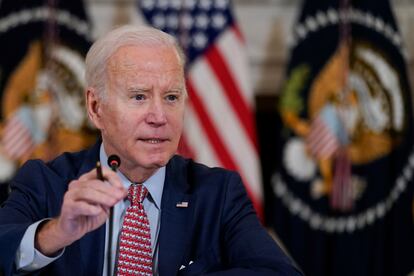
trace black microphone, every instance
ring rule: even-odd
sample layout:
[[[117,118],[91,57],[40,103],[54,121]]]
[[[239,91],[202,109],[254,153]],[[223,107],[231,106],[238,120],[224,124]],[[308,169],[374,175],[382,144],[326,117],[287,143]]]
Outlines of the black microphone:
[[[108,242],[107,269],[107,275],[110,276],[112,275],[111,257],[112,253],[112,246],[113,240],[112,242],[113,230],[113,207],[110,208],[109,219],[109,228]],[[119,167],[121,163],[120,157],[114,154],[109,156],[107,161],[108,165],[112,170],[112,171],[116,172]]]
[[[108,157],[108,161],[107,162],[109,167],[115,172],[116,172],[116,171],[119,167],[121,163],[121,161],[119,157],[120,156],[118,156],[114,154]]]

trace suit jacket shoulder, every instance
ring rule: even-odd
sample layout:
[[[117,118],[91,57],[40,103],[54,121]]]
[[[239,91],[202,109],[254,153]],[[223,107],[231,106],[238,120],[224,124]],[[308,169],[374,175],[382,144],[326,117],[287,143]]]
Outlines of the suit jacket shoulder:
[[[218,167],[209,167],[203,164],[195,162],[191,159],[187,159],[182,157],[176,154],[170,161],[167,166],[167,178],[170,177],[174,178],[178,177],[182,182],[176,184],[188,185],[179,187],[190,191],[201,188],[200,186],[209,185],[209,187],[217,185],[220,186],[224,185],[228,182],[225,180],[231,177],[239,177],[238,173],[233,171],[228,170]]]

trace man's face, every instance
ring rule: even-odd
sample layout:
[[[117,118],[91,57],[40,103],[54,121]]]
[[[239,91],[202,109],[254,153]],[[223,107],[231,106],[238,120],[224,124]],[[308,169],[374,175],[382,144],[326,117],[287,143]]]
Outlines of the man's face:
[[[118,154],[121,159],[121,169],[128,177],[132,177],[143,172],[152,174],[158,168],[165,165],[176,151],[182,131],[186,98],[183,69],[180,65],[177,53],[174,49],[161,46],[152,47],[140,46],[125,46],[118,49],[111,57],[108,62],[107,70],[106,94],[103,100],[97,100],[97,122],[93,121],[101,131],[105,150],[109,154]]]

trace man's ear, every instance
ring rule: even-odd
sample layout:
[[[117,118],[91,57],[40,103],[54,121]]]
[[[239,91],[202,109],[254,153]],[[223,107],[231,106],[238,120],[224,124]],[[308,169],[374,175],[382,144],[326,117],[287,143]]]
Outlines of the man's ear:
[[[101,114],[101,101],[102,101],[98,94],[98,92],[93,88],[89,87],[86,92],[86,106],[89,119],[90,119],[95,126],[96,128],[101,129],[101,119],[102,121]]]

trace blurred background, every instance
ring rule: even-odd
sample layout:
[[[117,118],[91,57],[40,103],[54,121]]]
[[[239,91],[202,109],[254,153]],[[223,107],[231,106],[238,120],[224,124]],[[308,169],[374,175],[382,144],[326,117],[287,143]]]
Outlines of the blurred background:
[[[84,56],[95,39],[116,26],[124,24],[147,24],[171,33],[181,44],[187,56],[186,79],[190,99],[179,153],[211,166],[222,166],[239,172],[262,223],[307,275],[414,275],[414,185],[412,179],[414,169],[412,95],[414,80],[414,0],[254,0],[0,0],[0,202],[7,198],[9,183],[19,166],[29,158],[51,159],[63,152],[83,149],[96,141],[97,133],[87,120],[84,110]]]

